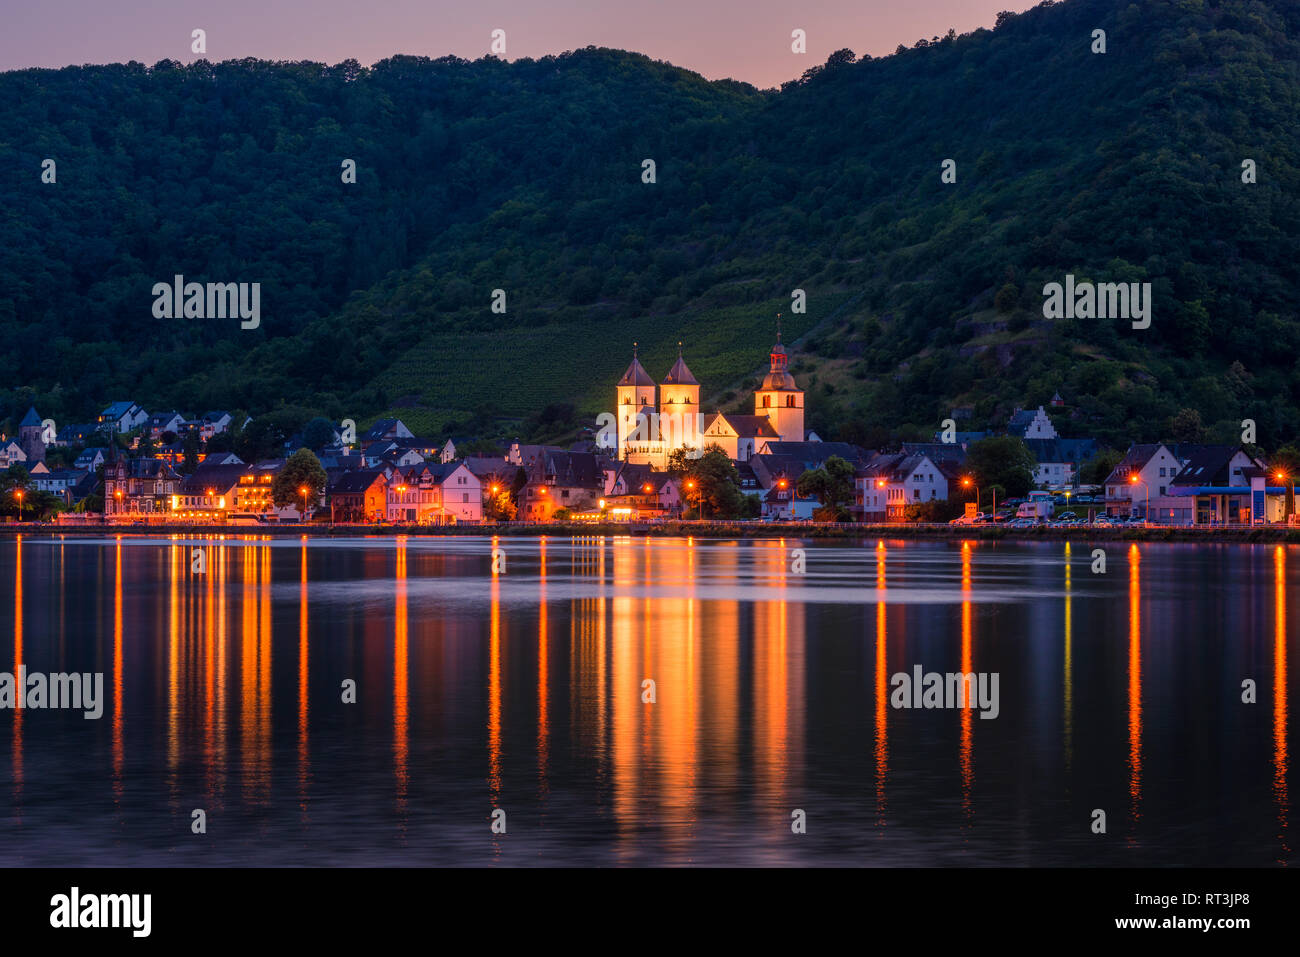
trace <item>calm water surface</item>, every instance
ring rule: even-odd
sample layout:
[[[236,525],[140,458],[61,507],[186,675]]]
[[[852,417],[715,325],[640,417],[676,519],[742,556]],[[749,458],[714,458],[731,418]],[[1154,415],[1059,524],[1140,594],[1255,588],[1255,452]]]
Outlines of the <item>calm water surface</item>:
[[[1297,700],[1300,547],[1107,543],[1107,572],[1095,575],[1090,544],[879,541],[823,546],[790,540],[392,538],[387,539],[25,538],[0,540],[0,671],[104,672],[105,713],[97,722],[72,711],[0,710],[0,865],[564,864],[1099,865],[1289,865],[1293,854],[1289,705]],[[923,670],[998,672],[1000,715],[988,721],[975,710],[903,710],[890,707],[890,675]],[[207,834],[191,834],[191,811],[206,810]],[[1107,834],[1090,832],[1094,808],[1107,812]],[[492,809],[505,810],[507,834],[491,833]],[[191,571],[193,547],[205,548],[206,574]],[[807,813],[807,834],[791,833],[793,810]],[[806,574],[791,571],[796,547],[806,549]],[[493,574],[493,547],[503,550],[506,574]],[[1257,703],[1241,702],[1245,680],[1255,682]],[[346,680],[356,681],[356,704],[341,701]],[[655,703],[642,703],[645,680],[654,680]]]

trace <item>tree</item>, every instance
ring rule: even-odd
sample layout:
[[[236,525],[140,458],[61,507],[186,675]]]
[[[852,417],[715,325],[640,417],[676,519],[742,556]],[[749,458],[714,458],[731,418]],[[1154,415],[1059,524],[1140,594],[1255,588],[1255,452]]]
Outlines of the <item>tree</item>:
[[[293,453],[273,479],[271,488],[273,505],[282,508],[295,504],[301,509],[311,509],[323,493],[327,480],[326,472],[313,452],[305,447]]]
[[[1199,410],[1192,408],[1183,408],[1170,420],[1170,432],[1175,442],[1195,443],[1203,441],[1206,434]]]
[[[335,430],[331,420],[318,416],[309,421],[304,427],[302,434],[303,445],[307,448],[317,451],[333,443],[335,438]]]
[[[744,495],[741,491],[739,474],[734,464],[722,449],[715,445],[710,445],[699,458],[691,461],[689,470],[685,474],[682,486],[686,499],[704,517],[726,519],[742,517],[745,509]]]
[[[1094,457],[1080,467],[1079,474],[1079,483],[1086,485],[1101,485],[1123,458],[1123,454],[1112,448],[1106,448],[1098,451]]]
[[[1025,443],[1018,436],[1009,435],[986,438],[972,443],[967,452],[966,467],[981,490],[996,485],[1002,487],[1007,495],[1014,497],[1026,495],[1033,485],[1033,476],[1037,463]]]
[[[496,521],[509,521],[514,519],[517,513],[517,506],[512,497],[511,489],[503,483],[490,486],[485,490],[484,509],[485,518]],[[496,492],[490,491],[494,487]]]
[[[198,456],[200,448],[200,438],[197,430],[188,430],[185,435],[182,445],[183,453],[183,459],[181,470],[184,474],[191,474],[196,470],[199,463]]]
[[[797,494],[803,498],[815,498],[820,504],[815,516],[822,521],[849,521],[848,509],[844,506],[853,501],[855,493],[854,467],[842,457],[830,456],[819,469],[806,471],[800,476],[796,485]]]

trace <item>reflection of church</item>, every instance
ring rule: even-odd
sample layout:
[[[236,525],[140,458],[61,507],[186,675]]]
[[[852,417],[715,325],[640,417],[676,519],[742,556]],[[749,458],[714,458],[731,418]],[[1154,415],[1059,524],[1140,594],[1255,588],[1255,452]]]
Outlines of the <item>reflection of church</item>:
[[[679,356],[659,387],[637,359],[635,343],[633,361],[617,384],[618,459],[665,469],[670,452],[685,447],[692,458],[709,445],[719,445],[732,459],[746,460],[770,441],[804,441],[804,395],[787,369],[788,356],[778,333],[777,341],[770,355],[770,368],[755,394],[755,407],[753,415],[712,413],[706,416],[700,412],[700,385],[684,362],[679,342]]]

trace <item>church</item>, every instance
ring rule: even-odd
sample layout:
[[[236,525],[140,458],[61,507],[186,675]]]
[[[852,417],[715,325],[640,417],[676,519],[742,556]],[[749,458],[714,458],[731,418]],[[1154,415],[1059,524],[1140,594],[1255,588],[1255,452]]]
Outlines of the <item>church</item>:
[[[717,445],[731,458],[742,462],[758,452],[768,441],[804,441],[804,394],[788,370],[788,357],[778,329],[777,340],[771,351],[769,370],[754,395],[754,414],[714,413],[705,416],[700,410],[700,385],[686,365],[679,342],[679,357],[658,386],[639,361],[635,342],[632,362],[616,387],[618,459],[664,471],[670,452],[685,447],[689,457],[696,457],[706,446]]]

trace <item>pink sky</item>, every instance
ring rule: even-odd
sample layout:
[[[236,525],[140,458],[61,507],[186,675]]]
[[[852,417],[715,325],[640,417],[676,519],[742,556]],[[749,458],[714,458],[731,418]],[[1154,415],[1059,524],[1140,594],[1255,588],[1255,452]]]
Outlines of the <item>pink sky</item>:
[[[812,0],[484,0],[66,0],[17,0],[7,5],[0,40],[0,69],[65,66],[70,64],[198,59],[190,50],[192,29],[207,31],[207,60],[247,57],[335,62],[351,57],[367,65],[396,53],[436,57],[451,54],[473,60],[487,53],[492,29],[506,30],[508,59],[543,56],[589,45],[629,49],[694,70],[711,79],[731,77],[766,87],[777,85],[824,61],[830,52],[847,46],[858,54],[885,55],[922,37],[992,26],[998,10],[1023,11],[1034,4],[1021,0]],[[790,34],[797,27],[807,31],[808,53],[799,57],[790,51]]]

